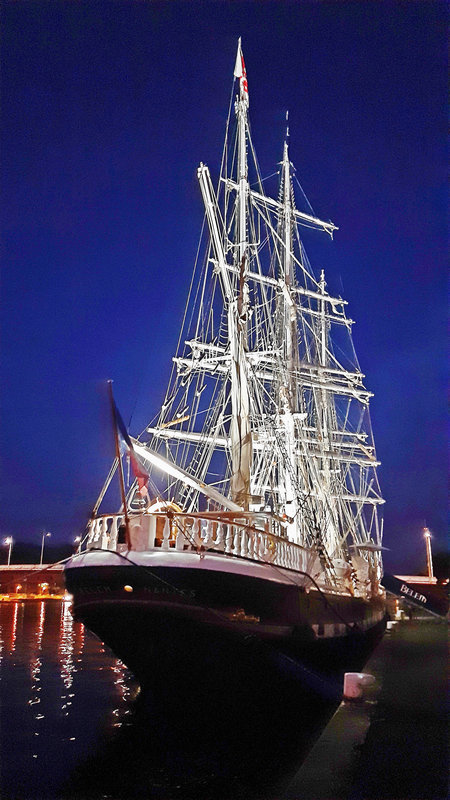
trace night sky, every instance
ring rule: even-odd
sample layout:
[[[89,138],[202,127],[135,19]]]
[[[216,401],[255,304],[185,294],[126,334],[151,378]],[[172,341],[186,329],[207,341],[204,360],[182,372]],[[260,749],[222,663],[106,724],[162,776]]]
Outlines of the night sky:
[[[39,543],[42,530],[52,531],[54,542],[67,542],[83,530],[114,455],[105,381],[113,378],[117,405],[136,436],[153,417],[163,400],[204,214],[195,169],[203,160],[217,177],[232,81],[237,41],[241,35],[248,76],[253,137],[263,177],[273,172],[281,158],[286,109],[290,115],[290,155],[315,214],[340,226],[334,241],[319,251],[330,291],[348,299],[358,358],[373,396],[371,409],[385,505],[385,568],[399,572],[423,568],[426,559],[421,527],[430,526],[434,552],[445,548],[446,500],[445,350],[447,221],[446,216],[446,9],[440,2],[169,2],[4,2],[2,12],[2,153],[1,424],[2,459],[0,535]]]

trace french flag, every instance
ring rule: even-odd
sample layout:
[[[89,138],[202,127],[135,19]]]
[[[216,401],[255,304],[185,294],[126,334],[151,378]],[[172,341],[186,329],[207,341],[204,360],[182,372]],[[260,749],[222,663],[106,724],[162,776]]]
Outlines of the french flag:
[[[143,496],[148,496],[148,488],[149,475],[147,472],[142,466],[134,450],[132,441],[129,436],[124,423],[115,403],[114,401],[114,413],[116,425],[119,436],[126,450],[126,452],[130,460],[132,469],[138,485],[139,493]]]

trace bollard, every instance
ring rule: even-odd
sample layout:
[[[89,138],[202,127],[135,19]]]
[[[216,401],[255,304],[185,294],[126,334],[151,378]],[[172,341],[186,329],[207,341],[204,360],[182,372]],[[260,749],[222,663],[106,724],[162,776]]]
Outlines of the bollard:
[[[364,695],[365,689],[375,684],[376,680],[374,676],[366,673],[345,673],[344,678],[344,689],[343,693],[344,699],[349,700],[349,699],[354,700],[361,699]]]

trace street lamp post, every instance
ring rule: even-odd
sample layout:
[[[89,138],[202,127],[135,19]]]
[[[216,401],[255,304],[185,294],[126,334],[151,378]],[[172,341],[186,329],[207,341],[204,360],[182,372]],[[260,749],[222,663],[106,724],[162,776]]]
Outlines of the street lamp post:
[[[431,546],[431,534],[428,528],[424,528],[424,531],[423,531],[426,543],[427,565],[428,573],[428,577],[431,584],[434,578],[433,569],[432,557]]]
[[[50,537],[52,533],[47,532],[43,532],[42,535],[41,549],[40,562],[40,566],[42,566],[43,562],[44,545],[45,539],[46,537]]]
[[[9,567],[10,564],[12,547],[13,543],[13,538],[10,536],[5,539],[4,542],[7,545],[9,545],[8,555],[8,559],[7,563]]]

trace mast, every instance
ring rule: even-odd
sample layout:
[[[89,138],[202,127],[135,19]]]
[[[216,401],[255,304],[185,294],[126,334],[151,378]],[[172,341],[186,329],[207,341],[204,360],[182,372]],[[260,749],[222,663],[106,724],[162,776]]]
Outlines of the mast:
[[[327,365],[327,322],[325,302],[325,292],[326,286],[324,270],[322,268],[320,276],[320,292],[324,299],[320,301],[320,317],[319,356],[319,365],[323,368],[322,375],[322,380],[325,380],[325,372]],[[325,388],[321,389],[320,420],[321,435],[325,451],[330,449],[328,430],[328,407],[327,394]],[[324,459],[323,467],[326,489],[329,489],[329,459]]]
[[[246,147],[246,138],[247,114],[249,105],[248,86],[245,65],[241,47],[241,38],[239,38],[235,69],[234,72],[235,77],[239,78],[239,97],[236,102],[236,111],[238,130],[238,207],[239,211],[238,222],[238,247],[239,256],[238,263],[242,264],[247,248],[246,204],[248,191],[248,169]]]
[[[281,301],[282,305],[282,349],[285,360],[286,367],[283,371],[280,392],[281,407],[280,412],[280,420],[286,452],[286,463],[280,462],[279,478],[280,482],[279,493],[287,520],[288,537],[296,541],[300,540],[297,488],[298,481],[297,448],[294,414],[297,409],[297,388],[295,376],[295,369],[297,345],[297,308],[291,292],[293,280],[292,241],[292,229],[293,221],[291,191],[291,180],[288,144],[289,129],[287,128],[283,151],[281,190],[280,202],[282,206],[280,218],[281,227],[280,234],[283,242],[282,255],[280,266],[282,289]]]
[[[328,363],[327,353],[328,349],[328,322],[325,298],[326,294],[326,285],[324,269],[320,272],[319,290],[323,298],[319,303],[319,314],[318,361],[322,369],[321,376],[321,381],[323,385],[319,393],[320,397],[318,413],[318,426],[320,434],[321,446],[323,453],[321,472],[322,476],[322,494],[324,510],[324,539],[326,543],[327,549],[330,554],[334,552],[338,541],[337,528],[335,518],[335,501],[332,496],[331,475],[331,460],[328,454],[333,451],[329,436],[330,424],[329,400],[325,386]]]
[[[289,129],[287,128],[282,161],[283,211],[282,216],[284,232],[283,265],[283,273],[282,277],[286,288],[284,298],[285,315],[286,359],[289,385],[290,405],[292,412],[296,410],[297,401],[294,374],[295,360],[294,356],[297,338],[296,317],[296,307],[290,291],[293,281],[292,244],[292,227],[293,221],[291,195],[291,183],[290,164],[288,150],[288,143]]]
[[[230,491],[232,501],[248,511],[250,496],[250,480],[252,453],[252,440],[250,420],[250,405],[248,371],[246,359],[247,343],[247,323],[249,311],[249,295],[246,277],[248,270],[247,201],[249,194],[247,152],[248,87],[245,66],[239,38],[234,76],[239,78],[239,95],[236,101],[237,133],[237,184],[234,259],[233,266],[228,263],[223,234],[223,223],[207,165],[200,164],[198,174],[212,246],[220,277],[223,296],[227,307],[228,339],[230,359],[231,406],[230,437],[231,466]],[[233,282],[230,276],[233,272],[238,276]]]
[[[247,320],[249,308],[249,296],[246,278],[248,254],[247,223],[248,171],[246,141],[247,118],[249,102],[246,70],[239,37],[234,75],[239,79],[239,97],[236,102],[236,109],[238,136],[237,148],[238,152],[237,172],[238,184],[237,207],[237,261],[235,265],[239,270],[238,295],[230,302],[228,312],[228,330],[231,360],[231,423],[230,428],[231,450],[231,498],[245,509],[249,508],[250,488],[250,475],[252,452],[249,388],[245,354],[247,347]]]

